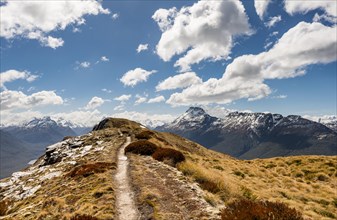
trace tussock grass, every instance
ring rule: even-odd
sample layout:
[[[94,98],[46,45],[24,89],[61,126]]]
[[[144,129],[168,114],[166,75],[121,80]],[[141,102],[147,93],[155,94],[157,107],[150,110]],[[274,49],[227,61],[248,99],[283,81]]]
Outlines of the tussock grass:
[[[76,214],[76,215],[70,218],[70,220],[100,220],[97,218],[89,215],[83,214]]]
[[[264,201],[254,201],[245,199],[241,199],[231,203],[222,211],[221,216],[221,220],[234,220],[232,219],[241,220],[264,220],[277,219],[298,220],[303,220],[302,216],[299,212],[294,209],[289,207],[283,203]]]
[[[185,162],[178,164],[177,168],[185,175],[190,177],[196,182],[200,185],[201,188],[211,193],[216,194],[217,194],[218,198],[219,198],[224,201],[228,200],[231,196],[231,192],[236,191],[234,190],[232,191],[224,182],[221,176],[213,172],[209,172],[208,170],[197,164],[190,161],[185,161]]]

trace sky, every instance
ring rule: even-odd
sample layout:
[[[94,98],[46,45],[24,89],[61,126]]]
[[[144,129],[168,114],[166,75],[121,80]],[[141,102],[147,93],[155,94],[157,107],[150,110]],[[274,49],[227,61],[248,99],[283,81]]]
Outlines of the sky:
[[[56,1],[22,1],[0,0],[0,19],[1,65],[0,69],[1,115],[1,124],[5,125],[22,123],[34,117],[51,116],[55,118],[61,117],[76,123],[90,126],[107,116],[121,117],[151,122],[172,120],[191,106],[201,106],[218,115],[228,109],[241,111],[264,112],[317,116],[336,115],[337,29],[337,3],[333,0],[312,1],[272,0],[241,1],[237,0],[195,1],[99,1],[92,0]]]

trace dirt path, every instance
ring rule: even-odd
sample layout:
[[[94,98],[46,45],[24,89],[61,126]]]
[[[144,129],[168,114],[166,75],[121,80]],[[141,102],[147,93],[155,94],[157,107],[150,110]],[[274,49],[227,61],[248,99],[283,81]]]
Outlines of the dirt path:
[[[220,219],[219,212],[219,208],[213,207],[205,201],[203,192],[202,191],[197,184],[190,184],[184,176],[175,168],[154,160],[153,157],[133,155],[130,157],[131,175],[134,184],[139,187],[136,191],[137,200],[142,219],[158,219],[191,220],[216,220]]]
[[[120,147],[118,154],[118,161],[117,172],[115,176],[116,183],[118,187],[116,191],[116,207],[118,214],[118,220],[133,220],[138,219],[139,214],[134,201],[134,196],[130,184],[128,173],[129,162],[127,157],[125,155],[124,150],[127,145],[131,143],[131,138],[127,137],[125,142],[122,147]]]

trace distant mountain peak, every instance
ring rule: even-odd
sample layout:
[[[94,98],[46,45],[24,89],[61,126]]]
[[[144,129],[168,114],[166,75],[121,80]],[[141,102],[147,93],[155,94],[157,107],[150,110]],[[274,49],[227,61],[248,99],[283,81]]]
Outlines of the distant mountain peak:
[[[186,113],[194,115],[200,115],[207,114],[203,108],[199,107],[190,107],[186,112]]]

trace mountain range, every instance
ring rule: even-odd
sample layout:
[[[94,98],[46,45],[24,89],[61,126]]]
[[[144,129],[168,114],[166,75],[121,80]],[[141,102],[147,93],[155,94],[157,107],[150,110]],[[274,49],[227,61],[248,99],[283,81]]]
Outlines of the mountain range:
[[[195,107],[191,107],[182,115],[169,124],[156,128],[156,130],[170,132],[177,134],[194,141],[208,148],[228,154],[235,157],[243,159],[266,158],[281,156],[302,155],[337,155],[337,133],[326,125],[306,119],[296,115],[290,115],[285,117],[279,114],[263,113],[230,112],[222,118],[213,117],[206,113],[203,108]]]
[[[154,128],[160,131],[166,131],[181,135],[211,149],[225,153],[238,158],[247,159],[292,155],[308,155],[313,154],[332,155],[336,155],[337,148],[336,143],[336,134],[337,122],[336,117],[317,119],[321,123],[308,120],[298,116],[290,116],[284,117],[280,114],[262,113],[237,112],[228,110],[221,118],[210,116],[204,109],[197,107],[191,107],[183,114],[171,123]],[[35,159],[44,152],[45,147],[61,140],[66,136],[75,136],[84,134],[90,132],[93,128],[71,122],[60,118],[42,117],[44,118],[35,118],[25,123],[19,125],[5,126],[1,126],[1,149],[0,178],[6,177],[15,171],[26,166],[29,161]],[[152,122],[150,119],[145,121],[147,127],[151,127],[157,124],[162,124],[157,121]]]
[[[1,167],[0,179],[9,175],[20,168],[26,167],[28,161],[35,159],[45,152],[45,147],[62,140],[66,136],[77,136],[89,132],[92,128],[80,127],[62,119],[54,120],[49,117],[45,117],[41,118],[33,118],[32,120],[20,125],[10,126],[2,126],[0,130],[1,148],[0,147],[1,158],[0,169]]]

